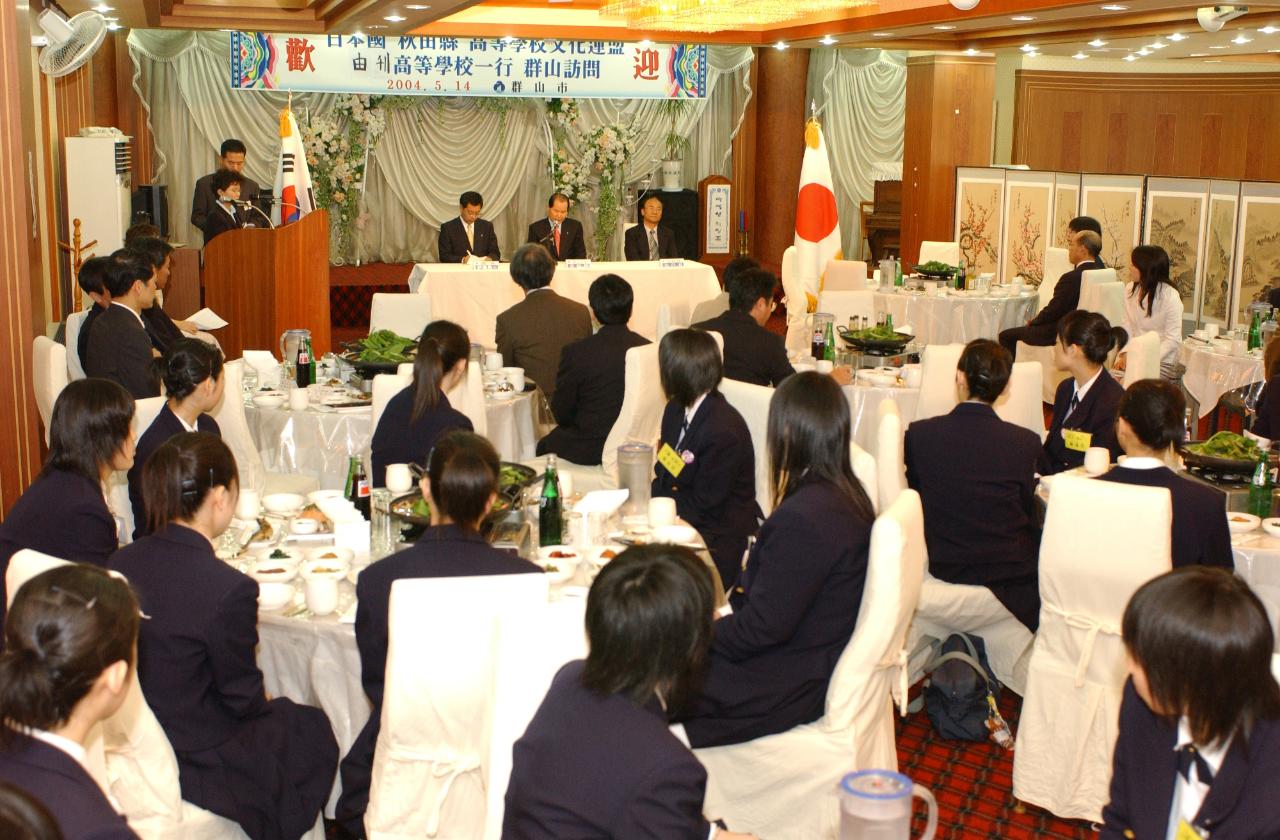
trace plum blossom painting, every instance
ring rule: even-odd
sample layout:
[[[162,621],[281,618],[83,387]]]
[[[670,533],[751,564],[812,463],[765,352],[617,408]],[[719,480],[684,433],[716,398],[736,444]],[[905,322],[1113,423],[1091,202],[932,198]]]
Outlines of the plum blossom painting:
[[[1050,202],[1051,184],[1032,184],[1007,181],[1005,230],[1002,279],[1007,282],[1020,275],[1026,284],[1038,286],[1043,278],[1050,218]]]

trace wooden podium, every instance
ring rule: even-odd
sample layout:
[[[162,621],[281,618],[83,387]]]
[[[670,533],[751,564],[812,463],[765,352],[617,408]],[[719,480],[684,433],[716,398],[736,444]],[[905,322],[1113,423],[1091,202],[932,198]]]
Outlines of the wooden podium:
[[[229,323],[217,336],[228,359],[240,358],[244,349],[263,349],[278,353],[279,337],[286,329],[303,328],[311,330],[313,349],[318,356],[331,350],[328,216],[324,210],[315,210],[294,223],[274,229],[252,228],[233,230],[219,235],[205,248],[203,280],[205,305]]]

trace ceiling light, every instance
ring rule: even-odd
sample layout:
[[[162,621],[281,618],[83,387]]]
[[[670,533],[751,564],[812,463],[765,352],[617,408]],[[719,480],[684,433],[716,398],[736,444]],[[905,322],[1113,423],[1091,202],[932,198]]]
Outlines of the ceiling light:
[[[1105,5],[1101,5],[1099,8],[1104,11],[1116,12],[1128,10],[1128,6],[1117,4],[1109,4]]]
[[[1189,55],[1191,56],[1189,57],[1206,57],[1210,54],[1206,53],[1193,53]]]
[[[1137,56],[1131,53],[1123,57],[1123,61],[1131,62],[1137,60]]]
[[[1025,44],[1020,47],[1021,52],[1028,53],[1034,52],[1036,48],[1030,44]]]
[[[1157,50],[1165,48],[1167,44],[1160,40],[1156,40],[1158,41],[1151,43],[1150,47]]]
[[[1035,58],[1041,54],[1033,49],[1031,52],[1026,53],[1026,58]]]
[[[1175,42],[1179,42],[1185,40],[1189,37],[1183,34],[1176,32],[1168,36],[1168,40]]]
[[[405,7],[407,10],[420,11],[431,9],[431,5],[418,4],[410,4]]]
[[[1100,38],[1096,38],[1087,43],[1092,47],[1099,48],[1104,46],[1108,43]]]
[[[1246,37],[1241,33],[1236,36],[1231,42],[1238,45],[1243,45],[1251,42],[1252,39]]]
[[[405,17],[395,14],[384,16],[384,20],[392,23],[396,23],[405,21],[407,19]]]
[[[116,22],[107,23],[105,28],[110,31],[116,31],[121,28],[120,24]]]
[[[944,24],[935,25],[932,27],[934,30],[945,31],[949,31],[958,28],[954,25]]]
[[[101,13],[105,13],[111,11],[115,11],[114,7],[109,6],[105,4],[100,4],[92,8],[93,10]]]
[[[1280,32],[1280,28],[1271,25],[1267,25],[1257,30],[1259,33],[1266,34],[1273,34],[1277,32]]]
[[[971,47],[965,50],[964,53],[967,56],[977,56],[980,52],[976,49]]]
[[[1136,54],[1143,57],[1147,56],[1151,54],[1151,50],[1146,47],[1142,47],[1144,48],[1139,49]]]
[[[880,38],[891,37],[895,34],[891,32],[876,32],[872,33],[872,37]]]
[[[978,5],[979,0],[948,0],[951,6],[961,11],[970,11]]]
[[[1028,22],[1033,21],[1036,19],[1034,16],[1026,15],[1017,15],[1011,17],[1011,20],[1017,22]]]
[[[1208,48],[1215,50],[1224,50],[1229,48],[1224,45],[1212,45]]]
[[[832,45],[836,43],[836,39],[830,35],[826,35],[819,41],[824,45]]]
[[[119,20],[119,18],[114,16],[106,16],[103,20],[110,22]]]
[[[364,28],[372,30],[380,30],[389,28],[383,24],[369,24]]]
[[[785,41],[779,40],[773,45],[776,50],[781,51],[787,49],[788,45]]]
[[[1086,54],[1082,52],[1078,52],[1071,57],[1080,61],[1089,57]]]

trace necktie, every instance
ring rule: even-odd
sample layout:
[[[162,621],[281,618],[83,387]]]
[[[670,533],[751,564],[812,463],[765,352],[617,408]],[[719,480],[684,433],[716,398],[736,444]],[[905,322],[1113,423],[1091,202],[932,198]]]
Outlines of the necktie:
[[[1080,401],[1079,398],[1078,392],[1072,394],[1072,396],[1066,417],[1070,417],[1078,407]]]
[[[677,450],[682,444],[689,427],[689,420],[687,415],[682,422],[681,429],[677,441],[676,446]]]
[[[649,245],[649,260],[658,260],[658,242],[657,240],[656,229],[651,229],[648,231]]]
[[[561,232],[559,223],[558,224],[553,225],[553,239],[556,255],[558,256],[560,252],[560,238]]]
[[[474,249],[473,226],[470,224],[465,225],[466,233],[469,245],[469,246]]]
[[[1177,751],[1178,765],[1178,772],[1184,780],[1191,781],[1190,768],[1194,763],[1199,782],[1211,786],[1213,779],[1213,774],[1207,762],[1193,744],[1187,744]]]

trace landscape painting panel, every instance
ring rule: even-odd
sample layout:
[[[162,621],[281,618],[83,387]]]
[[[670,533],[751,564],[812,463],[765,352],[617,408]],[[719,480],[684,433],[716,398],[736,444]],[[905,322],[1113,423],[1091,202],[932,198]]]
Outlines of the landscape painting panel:
[[[1055,195],[1055,206],[1052,247],[1066,248],[1068,244],[1068,223],[1077,216],[1079,196],[1077,188],[1072,186],[1058,186]]]
[[[1139,196],[1136,191],[1127,190],[1088,189],[1084,196],[1084,215],[1092,217],[1098,221],[1102,229],[1102,256],[1106,265],[1116,269],[1122,276],[1126,276],[1131,252],[1135,244],[1135,221],[1137,217]]]
[[[1234,197],[1211,197],[1205,245],[1206,253],[1201,305],[1201,321],[1210,320],[1223,325],[1227,322],[1233,248],[1235,239],[1235,222],[1237,201]]]
[[[1243,229],[1240,254],[1240,288],[1236,304],[1237,324],[1247,325],[1247,307],[1250,302],[1266,300],[1268,291],[1273,287],[1280,286],[1280,202],[1266,199],[1246,199],[1243,205],[1242,222]]]
[[[978,273],[998,271],[999,265],[998,255],[1003,182],[962,180],[959,184],[959,214],[958,241],[962,259]]]
[[[1038,285],[1043,280],[1050,191],[1050,185],[1029,185],[1010,183],[1008,189],[1005,243],[1003,251],[1004,269],[1003,276],[1006,281],[1020,275],[1031,285]]]
[[[1204,203],[1204,195],[1188,196],[1154,193],[1150,195],[1149,243],[1163,248],[1170,257],[1170,277],[1182,297],[1185,313],[1194,313],[1197,268],[1199,264],[1201,222]]]

